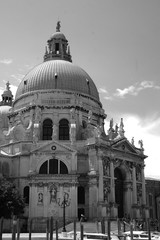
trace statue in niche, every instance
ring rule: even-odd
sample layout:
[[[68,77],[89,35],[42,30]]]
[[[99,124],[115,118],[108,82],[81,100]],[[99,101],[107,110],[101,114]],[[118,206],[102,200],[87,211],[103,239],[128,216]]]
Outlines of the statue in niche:
[[[108,202],[110,190],[110,186],[108,181],[104,181],[104,187],[103,185],[104,191],[104,201],[107,201]]]
[[[43,204],[43,193],[38,193],[38,204]]]
[[[57,200],[57,188],[53,186],[50,188],[50,203],[58,201]]]

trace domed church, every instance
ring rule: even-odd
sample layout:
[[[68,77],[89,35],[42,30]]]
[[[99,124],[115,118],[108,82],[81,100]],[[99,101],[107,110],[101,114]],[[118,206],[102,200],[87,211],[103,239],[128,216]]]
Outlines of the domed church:
[[[104,129],[104,121],[106,116],[100,100],[98,91],[95,84],[89,75],[81,68],[73,64],[68,41],[65,36],[60,30],[60,22],[58,22],[56,28],[56,32],[48,39],[43,62],[32,69],[23,79],[18,87],[14,101],[8,82],[6,88],[2,96],[2,100],[0,104],[0,177],[4,177],[12,179],[18,187],[26,202],[24,216],[29,217],[37,217],[43,218],[52,216],[58,219],[63,217],[63,209],[62,207],[65,200],[66,212],[66,218],[78,219],[82,213],[89,219],[101,219],[102,217],[121,218],[126,216],[132,218],[143,218],[148,217],[148,209],[146,203],[146,194],[144,172],[144,159],[147,157],[144,155],[143,142],[139,140],[140,148],[135,147],[133,138],[130,143],[125,136],[124,125],[122,117],[119,125],[114,125],[113,119],[110,120],[110,124],[107,134]]]

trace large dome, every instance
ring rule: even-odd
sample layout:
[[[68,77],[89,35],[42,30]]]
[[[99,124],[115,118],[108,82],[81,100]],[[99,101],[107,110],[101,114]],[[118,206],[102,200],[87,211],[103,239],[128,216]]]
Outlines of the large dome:
[[[24,94],[36,91],[51,90],[56,90],[56,89],[76,92],[91,96],[93,98],[99,101],[99,95],[96,87],[94,83],[90,77],[84,70],[68,61],[62,60],[49,60],[51,61],[46,61],[32,69],[23,79],[18,87],[15,99],[17,100],[18,98]]]

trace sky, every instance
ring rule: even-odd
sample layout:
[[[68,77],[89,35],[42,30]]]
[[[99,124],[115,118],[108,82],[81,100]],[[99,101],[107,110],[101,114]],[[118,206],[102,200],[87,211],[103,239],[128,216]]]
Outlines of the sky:
[[[160,55],[160,0],[52,0],[0,0],[0,96],[5,88],[5,84],[8,80],[11,85],[11,89],[14,95],[17,88],[23,77],[35,66],[43,62],[43,58],[47,41],[56,30],[56,24],[59,19],[61,22],[61,30],[68,40],[70,46],[73,63],[83,68],[91,77],[96,85],[100,95],[100,100],[107,115],[105,123],[105,128],[107,133],[110,119],[113,118],[114,124],[119,123],[121,118],[123,118],[125,135],[129,141],[134,137],[136,147],[139,147],[138,140],[143,140],[144,153],[149,157],[145,161],[145,176],[156,177],[160,177],[160,160],[159,156],[160,134]]]

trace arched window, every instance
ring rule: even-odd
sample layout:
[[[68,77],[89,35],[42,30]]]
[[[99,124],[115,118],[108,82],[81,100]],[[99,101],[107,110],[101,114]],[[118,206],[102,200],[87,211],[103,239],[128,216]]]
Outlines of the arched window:
[[[39,170],[39,174],[68,174],[68,169],[66,165],[61,161],[56,159],[52,159],[45,161],[41,166]]]
[[[52,140],[52,126],[53,124],[51,119],[45,119],[43,123],[43,135],[42,139],[45,140]]]
[[[23,196],[25,200],[25,203],[28,204],[29,204],[29,186],[25,186],[23,192]]]
[[[69,140],[69,124],[68,120],[64,119],[61,119],[59,123],[59,140]]]

